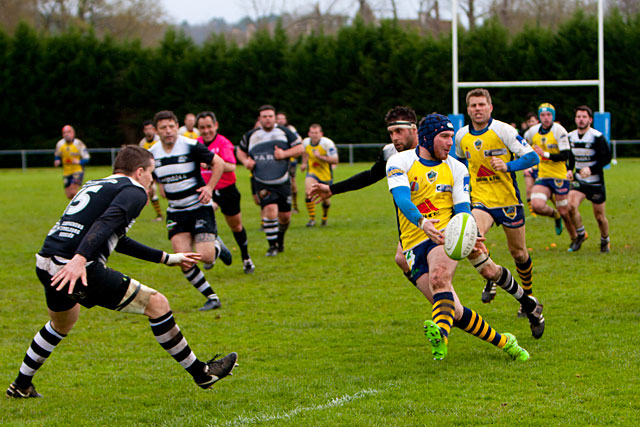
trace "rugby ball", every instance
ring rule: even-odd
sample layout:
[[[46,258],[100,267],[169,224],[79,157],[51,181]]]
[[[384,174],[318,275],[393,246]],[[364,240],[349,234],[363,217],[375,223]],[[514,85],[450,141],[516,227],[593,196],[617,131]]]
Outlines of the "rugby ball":
[[[453,260],[461,260],[467,257],[473,250],[477,237],[477,225],[473,216],[465,211],[454,216],[447,225],[444,232],[444,249],[446,254]]]

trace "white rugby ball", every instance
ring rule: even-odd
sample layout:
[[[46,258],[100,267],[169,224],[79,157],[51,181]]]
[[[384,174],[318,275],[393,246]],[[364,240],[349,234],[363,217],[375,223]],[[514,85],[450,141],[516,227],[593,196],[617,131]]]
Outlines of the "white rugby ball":
[[[446,254],[452,259],[457,260],[461,260],[465,258],[472,252],[477,239],[477,225],[473,216],[465,212],[454,215],[447,225],[444,232],[444,249]]]

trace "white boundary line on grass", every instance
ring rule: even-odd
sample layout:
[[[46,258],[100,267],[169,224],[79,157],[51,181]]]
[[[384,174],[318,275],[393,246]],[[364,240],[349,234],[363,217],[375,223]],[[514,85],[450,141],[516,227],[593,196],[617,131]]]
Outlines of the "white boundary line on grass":
[[[289,419],[303,412],[318,411],[328,409],[335,407],[341,406],[352,401],[369,395],[373,395],[379,393],[379,391],[374,389],[368,389],[366,390],[362,390],[352,395],[345,395],[341,397],[337,397],[324,404],[305,407],[299,407],[284,413],[269,415],[261,415],[250,417],[240,416],[234,420],[227,423],[228,426],[238,426],[278,420]]]

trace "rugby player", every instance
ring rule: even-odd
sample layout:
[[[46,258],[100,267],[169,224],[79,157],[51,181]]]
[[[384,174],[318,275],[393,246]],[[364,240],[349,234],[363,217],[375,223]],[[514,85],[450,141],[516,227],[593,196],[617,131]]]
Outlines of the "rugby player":
[[[178,135],[184,136],[191,139],[197,139],[199,135],[199,131],[196,127],[196,116],[192,113],[187,113],[184,119],[184,125],[178,129]]]
[[[277,125],[275,119],[275,107],[268,105],[264,105],[259,108],[259,122],[260,126],[249,131],[244,135],[238,147],[237,158],[253,175],[256,190],[262,211],[264,231],[269,246],[265,256],[275,256],[279,253],[284,251],[284,237],[290,222],[291,214],[291,185],[288,171],[290,157],[298,157],[302,154],[303,148],[299,137],[287,128]]]
[[[212,200],[212,193],[223,172],[224,162],[221,157],[211,152],[203,145],[194,140],[177,134],[178,124],[177,117],[170,111],[159,111],[154,117],[154,123],[159,135],[161,143],[149,148],[155,159],[154,177],[163,187],[168,203],[166,224],[170,241],[175,252],[189,252],[193,249],[201,255],[206,269],[212,268],[216,259],[220,258],[227,266],[232,262],[231,254],[217,234],[217,230]],[[207,299],[200,311],[215,309],[221,306],[220,300],[198,267],[194,266],[181,268],[185,278]],[[201,162],[211,166],[212,174],[209,183],[205,185],[200,170]]]
[[[243,262],[243,269],[246,274],[255,272],[255,267],[249,255],[247,234],[242,222],[240,203],[241,196],[236,186],[236,177],[235,173],[236,163],[233,144],[225,137],[218,133],[219,123],[214,113],[209,111],[203,111],[196,116],[196,125],[201,136],[197,139],[210,151],[221,157],[224,162],[223,174],[217,184],[212,195],[212,199],[219,207],[240,249]],[[208,168],[202,168],[201,173],[206,184],[211,180],[212,171]]]
[[[432,319],[424,322],[425,334],[430,342],[433,358],[439,360],[446,358],[449,331],[454,325],[502,349],[514,360],[526,361],[530,358],[528,352],[519,346],[515,337],[510,333],[501,334],[496,331],[474,311],[462,306],[451,283],[458,262],[446,256],[443,248],[444,236],[442,232],[453,215],[460,212],[471,212],[468,190],[469,176],[466,167],[448,154],[453,144],[452,138],[454,134],[453,126],[447,117],[439,114],[430,114],[421,120],[418,130],[418,147],[414,150],[407,150],[389,157],[386,167],[388,185],[396,205],[401,245],[416,285],[432,303]],[[503,273],[504,285],[515,286],[513,278]],[[487,253],[480,237],[475,246],[476,251]]]
[[[467,111],[472,123],[461,128],[456,134],[456,156],[468,165],[471,188],[472,211],[481,235],[485,236],[493,224],[502,225],[511,255],[514,260],[525,294],[533,295],[533,280],[532,261],[526,245],[525,222],[524,210],[516,180],[515,171],[530,168],[539,162],[539,158],[526,141],[508,124],[491,117],[493,106],[489,90],[477,88],[468,92],[466,97]],[[482,302],[487,303],[492,301],[496,294],[495,282],[488,280],[482,294]],[[521,305],[517,316],[528,316]],[[542,304],[535,311],[541,316]]]
[[[292,207],[292,213],[298,213],[297,194],[296,171],[297,170],[298,158],[296,157],[291,157],[289,160],[289,172],[291,183]],[[296,128],[288,122],[288,119],[286,113],[282,111],[278,111],[276,115],[276,123],[282,127],[286,127],[297,136],[299,137],[299,135]]]
[[[149,149],[160,140],[156,132],[154,124],[152,120],[145,120],[143,123],[143,138],[139,141],[139,146],[145,149]],[[157,184],[155,182],[148,188],[149,198],[156,214],[154,221],[160,222],[164,220],[159,201]]]
[[[320,183],[327,185],[332,184],[333,178],[333,165],[337,165],[339,161],[338,153],[334,142],[330,139],[324,136],[322,128],[319,124],[312,124],[309,128],[308,137],[304,139],[302,144],[304,148],[301,171],[307,171],[305,179],[305,193],[309,194],[312,188],[313,184]],[[315,203],[309,195],[305,200],[306,206],[309,213],[309,220],[306,226],[311,227],[315,226]],[[323,213],[321,224],[323,226],[327,225],[328,213],[331,203],[329,198],[325,198],[322,203]]]
[[[533,126],[525,134],[525,138],[531,145],[541,159],[539,166],[538,176],[533,187],[531,196],[533,211],[541,216],[553,217],[555,224],[555,231],[558,236],[563,232],[563,221],[569,228],[573,224],[569,222],[568,197],[570,183],[567,177],[567,169],[566,164],[570,155],[570,147],[567,131],[559,123],[555,123],[556,109],[551,103],[543,103],[538,108],[538,115],[541,123]],[[556,208],[547,205],[547,199],[552,198]]]
[[[63,138],[56,143],[54,158],[54,168],[62,165],[63,171],[63,183],[65,190],[65,194],[68,199],[72,199],[76,194],[82,184],[84,173],[84,168],[89,161],[90,157],[86,145],[79,139],[75,138],[75,131],[73,127],[69,125],[65,125],[62,129],[62,134]]]
[[[571,147],[571,155],[567,177],[573,181],[569,194],[569,215],[573,226],[571,231],[575,230],[571,236],[572,241],[569,251],[574,252],[580,249],[587,236],[578,208],[585,198],[591,202],[593,207],[593,212],[599,227],[601,237],[600,244],[600,253],[606,253],[610,252],[609,224],[605,214],[606,191],[603,168],[611,162],[611,153],[608,142],[602,133],[592,128],[593,112],[588,106],[584,105],[575,108],[575,121],[577,129],[568,134]]]
[[[20,367],[18,376],[5,393],[11,398],[30,398],[41,397],[32,383],[33,377],[55,348],[69,333],[78,319],[81,305],[90,308],[97,305],[112,310],[148,316],[152,332],[161,346],[191,375],[198,386],[205,389],[211,388],[215,382],[230,374],[235,365],[237,354],[231,353],[222,359],[203,362],[192,351],[175,321],[167,299],[164,295],[126,275],[106,267],[107,260],[112,250],[147,261],[169,265],[192,266],[200,259],[200,255],[192,252],[170,254],[144,245],[127,237],[126,233],[147,202],[146,188],[151,184],[154,161],[149,151],[137,146],[125,146],[116,157],[112,176],[101,179],[89,181],[69,204],[58,221],[49,232],[40,251],[36,256],[36,273],[44,288],[50,320],[34,337]]]

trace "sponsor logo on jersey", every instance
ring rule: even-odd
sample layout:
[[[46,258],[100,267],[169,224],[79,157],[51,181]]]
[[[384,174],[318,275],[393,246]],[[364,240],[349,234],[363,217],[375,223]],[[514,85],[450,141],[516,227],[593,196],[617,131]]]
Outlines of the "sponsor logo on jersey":
[[[435,206],[433,204],[429,199],[425,199],[424,202],[420,203],[417,207],[419,211],[423,214],[427,214],[427,216],[433,216],[428,214],[436,213],[439,209]]]
[[[511,220],[515,218],[517,213],[516,207],[512,206],[510,206],[502,209],[505,216]]]
[[[478,171],[476,178],[476,182],[480,183],[489,182],[500,181],[501,179],[499,175],[498,175],[492,170],[488,168],[483,165],[481,165]]]
[[[481,165],[478,171],[477,176],[480,177],[486,177],[493,176],[496,174],[492,170],[487,168],[483,165]]]
[[[469,151],[467,151],[469,150],[465,151],[465,157],[469,160],[471,159],[471,155]]]
[[[417,181],[417,177],[415,177],[413,182],[410,183],[410,188],[412,192],[416,192],[418,191],[420,187],[418,182]]]
[[[387,170],[387,177],[390,178],[394,176],[404,175],[404,171],[396,167],[392,166]]]
[[[430,184],[434,183],[437,178],[438,174],[436,171],[431,170],[431,171],[428,172],[426,176]]]
[[[486,150],[484,152],[484,156],[487,157],[498,156],[502,155],[506,155],[508,152],[506,148],[500,148],[502,149],[498,149]]]
[[[186,156],[179,156],[178,158],[178,162],[181,163],[186,163],[188,159],[188,157]]]
[[[436,186],[436,192],[452,192],[453,188],[453,186],[445,184],[439,184],[437,185]]]
[[[481,149],[483,141],[480,139],[479,139],[474,142],[475,149],[479,151]]]
[[[197,220],[196,220],[194,228],[196,229],[201,228],[202,228],[206,227],[207,221],[203,219],[199,219]]]
[[[548,146],[547,144],[547,148],[550,150],[559,148],[558,147],[558,144],[550,144]]]

